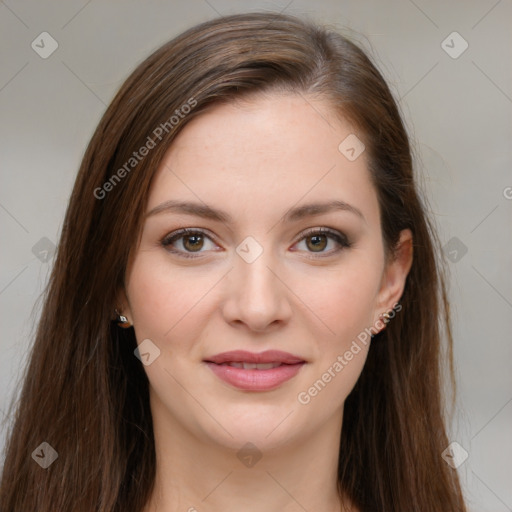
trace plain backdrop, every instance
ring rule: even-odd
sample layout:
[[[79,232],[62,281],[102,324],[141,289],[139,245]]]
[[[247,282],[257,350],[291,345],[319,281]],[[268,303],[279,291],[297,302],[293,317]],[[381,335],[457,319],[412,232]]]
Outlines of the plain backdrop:
[[[399,103],[412,139],[421,185],[428,199],[450,267],[459,401],[449,436],[470,454],[459,470],[471,512],[512,512],[512,443],[511,439],[512,413],[511,331],[512,325],[512,170],[512,2],[508,0],[452,1],[400,0],[390,1],[324,0],[310,3],[304,0],[266,1],[188,0],[172,1],[7,1],[0,2],[0,139],[1,155],[0,222],[2,233],[0,296],[2,338],[0,342],[0,412],[8,423],[7,408],[26,357],[39,307],[38,299],[47,281],[66,206],[83,152],[106,106],[131,70],[154,49],[190,26],[223,14],[260,10],[271,10],[308,16],[317,21],[328,23],[360,43],[368,51],[388,81]]]

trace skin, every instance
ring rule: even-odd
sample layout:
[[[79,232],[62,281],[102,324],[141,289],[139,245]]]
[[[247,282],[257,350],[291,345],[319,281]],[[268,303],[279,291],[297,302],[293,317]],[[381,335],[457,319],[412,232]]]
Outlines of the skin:
[[[134,326],[138,343],[149,338],[161,353],[145,370],[149,379],[157,458],[156,486],[145,512],[248,510],[252,512],[320,510],[325,511],[354,510],[347,499],[338,497],[336,475],[344,402],[362,371],[370,344],[365,345],[308,404],[299,403],[298,394],[308,390],[348,349],[363,329],[382,325],[378,316],[392,309],[401,296],[412,259],[411,232],[403,230],[395,259],[385,259],[377,197],[368,172],[365,152],[351,162],[338,149],[339,143],[356,130],[345,121],[334,117],[328,102],[298,95],[272,93],[216,107],[191,121],[175,140],[155,175],[148,202],[148,212],[168,200],[190,201],[226,211],[232,218],[228,223],[167,210],[147,217],[138,249],[132,254],[119,307]],[[237,348],[258,353],[272,348],[296,354],[307,361],[297,375],[272,391],[242,391],[220,380],[202,361],[209,356]],[[281,219],[293,207],[339,199],[358,209],[362,216],[341,209],[288,222]],[[247,263],[235,250],[248,235],[254,238],[264,251],[253,263]],[[303,236],[305,229],[327,227],[345,234],[351,245],[347,249],[328,237]],[[166,248],[160,242],[167,235],[183,227],[206,230],[203,241],[185,236]],[[261,458],[251,467],[246,467],[236,455],[249,442],[256,446]],[[196,258],[179,256],[187,252]]]

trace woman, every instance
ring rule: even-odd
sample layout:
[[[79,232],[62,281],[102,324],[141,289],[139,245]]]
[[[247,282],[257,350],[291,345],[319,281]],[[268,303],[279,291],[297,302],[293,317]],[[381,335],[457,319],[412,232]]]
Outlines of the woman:
[[[128,78],[105,113],[84,156],[65,219],[62,236],[7,449],[1,487],[1,511],[264,511],[466,511],[457,475],[440,456],[449,443],[445,430],[441,340],[446,333],[448,366],[453,381],[450,325],[443,276],[435,255],[435,239],[414,183],[409,141],[394,100],[382,76],[358,47],[340,35],[291,16],[253,13],[220,18],[192,28],[153,53]]]

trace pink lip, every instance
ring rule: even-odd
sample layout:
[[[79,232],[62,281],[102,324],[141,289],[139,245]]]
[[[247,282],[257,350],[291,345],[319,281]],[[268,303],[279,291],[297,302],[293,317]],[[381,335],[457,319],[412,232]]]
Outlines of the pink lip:
[[[286,352],[271,350],[259,353],[254,353],[238,350],[218,354],[205,360],[208,367],[221,379],[235,387],[243,390],[252,391],[267,391],[275,388],[282,384],[296,375],[305,363],[303,359]],[[261,363],[281,363],[281,366],[267,370],[237,368],[221,364],[230,362]]]

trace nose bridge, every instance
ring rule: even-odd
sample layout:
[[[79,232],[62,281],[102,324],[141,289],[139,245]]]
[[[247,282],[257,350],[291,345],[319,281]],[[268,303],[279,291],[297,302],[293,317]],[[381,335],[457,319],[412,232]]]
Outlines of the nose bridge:
[[[240,298],[244,297],[247,301],[256,303],[260,300],[265,299],[265,303],[268,307],[271,301],[279,294],[275,277],[270,270],[275,264],[275,260],[272,256],[270,248],[266,250],[262,250],[260,254],[255,256],[253,247],[251,249],[253,259],[247,259],[242,256],[238,255],[235,265],[235,273],[236,279],[240,281],[239,285],[241,294]]]
[[[235,265],[237,279],[242,281],[240,285],[255,294],[260,294],[275,293],[275,277],[270,269],[275,266],[275,262],[268,249],[252,262],[248,262],[242,258],[237,258],[238,260]]]
[[[236,248],[233,273],[231,271],[229,295],[226,305],[226,319],[230,321],[241,321],[254,330],[261,330],[278,320],[288,320],[291,311],[286,289],[274,273],[277,266],[277,261],[270,248],[265,248],[255,240],[249,237]]]

